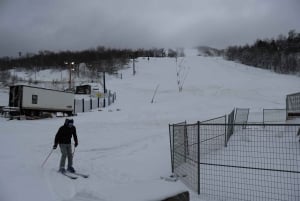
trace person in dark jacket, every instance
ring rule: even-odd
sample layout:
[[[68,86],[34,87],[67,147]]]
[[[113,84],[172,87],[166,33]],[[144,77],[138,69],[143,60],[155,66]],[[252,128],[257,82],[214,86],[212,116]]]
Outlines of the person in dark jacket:
[[[79,146],[78,145],[78,140],[76,132],[76,126],[75,128],[73,119],[66,119],[64,125],[60,127],[55,137],[53,149],[56,149],[59,144],[61,152],[62,153],[60,161],[59,172],[65,172],[65,162],[67,157],[68,161],[67,171],[71,172],[75,172],[74,168],[73,167],[73,157],[71,143],[72,136],[75,143],[75,147]]]

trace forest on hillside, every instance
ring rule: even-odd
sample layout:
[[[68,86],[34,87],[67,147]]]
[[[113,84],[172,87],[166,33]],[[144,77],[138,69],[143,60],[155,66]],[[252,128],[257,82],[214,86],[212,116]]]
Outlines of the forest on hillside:
[[[142,49],[133,50],[131,49],[116,49],[99,46],[100,47],[79,51],[65,51],[55,52],[46,50],[40,51],[36,54],[19,52],[19,57],[14,58],[8,57],[4,57],[0,58],[0,79],[9,76],[8,70],[13,68],[16,69],[20,68],[31,71],[37,71],[45,69],[59,69],[57,70],[69,69],[71,64],[78,67],[80,63],[85,63],[90,70],[100,72],[114,73],[125,66],[132,60],[139,57],[180,57],[184,56],[184,52],[183,48],[174,49],[154,48],[146,50]],[[222,56],[226,59],[242,63],[243,64],[271,70],[278,73],[283,73],[300,74],[300,33],[298,33],[294,30],[290,30],[287,36],[280,35],[275,39],[257,39],[255,43],[251,45],[237,46],[231,46],[223,50],[219,50],[207,47],[198,46],[199,55],[206,56]]]
[[[300,33],[298,33],[294,30],[288,31],[288,36],[280,35],[275,39],[263,39],[265,40],[258,39],[253,45],[235,46],[231,46],[226,49],[224,57],[229,60],[236,61],[246,65],[253,66],[265,69],[268,69],[278,73],[300,73]]]
[[[164,49],[158,49],[154,48],[149,50],[140,49],[136,50],[126,49],[116,49],[99,46],[99,47],[91,49],[80,51],[66,51],[54,52],[46,50],[40,51],[36,54],[25,53],[27,54],[23,55],[20,51],[19,57],[15,58],[6,57],[0,58],[0,66],[1,70],[5,70],[13,68],[23,68],[29,70],[34,68],[38,68],[39,70],[51,68],[56,69],[63,69],[68,68],[70,63],[77,65],[81,63],[84,63],[92,68],[96,68],[97,70],[102,71],[112,72],[118,70],[119,67],[124,65],[128,63],[130,59],[134,59],[138,57],[164,57],[165,53]]]

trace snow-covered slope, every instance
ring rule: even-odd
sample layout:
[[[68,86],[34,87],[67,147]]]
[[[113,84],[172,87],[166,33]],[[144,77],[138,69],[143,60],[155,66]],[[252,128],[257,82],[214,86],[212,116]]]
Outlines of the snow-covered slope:
[[[180,182],[168,182],[160,179],[160,176],[169,176],[171,171],[169,143],[168,124],[183,121],[193,122],[227,114],[235,107],[245,107],[256,113],[261,112],[263,108],[285,108],[285,95],[299,91],[300,81],[299,77],[288,75],[281,75],[268,71],[249,67],[224,60],[220,58],[200,57],[187,53],[187,57],[175,59],[167,58],[152,58],[148,60],[140,57],[136,63],[136,75],[132,76],[132,69],[122,70],[123,80],[112,77],[107,77],[107,88],[117,92],[117,100],[115,104],[100,111],[79,114],[73,118],[78,131],[79,145],[76,149],[74,159],[74,166],[78,171],[89,173],[91,178],[87,179],[70,180],[56,173],[60,156],[60,151],[56,149],[42,169],[41,165],[50,152],[57,129],[64,123],[64,118],[57,118],[29,121],[9,121],[0,117],[0,200],[7,201],[31,201],[35,200],[52,201],[111,201],[126,200],[130,201],[153,200],[158,200],[183,190],[189,190]],[[5,105],[8,98],[8,92],[0,89],[0,99]],[[191,201],[201,200],[197,195],[191,192]],[[153,103],[151,103],[155,89],[158,85],[158,89]],[[182,91],[178,92],[181,85]]]

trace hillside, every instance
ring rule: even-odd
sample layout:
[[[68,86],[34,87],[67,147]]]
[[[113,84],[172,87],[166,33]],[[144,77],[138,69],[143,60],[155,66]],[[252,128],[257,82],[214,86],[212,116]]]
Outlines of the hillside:
[[[183,190],[189,190],[193,201],[203,200],[190,190],[181,182],[167,182],[159,178],[171,174],[170,149],[169,141],[168,124],[184,121],[194,122],[208,119],[227,114],[235,107],[250,108],[252,121],[262,121],[262,108],[285,108],[285,95],[299,91],[300,81],[298,76],[276,74],[267,70],[258,69],[224,60],[219,57],[207,57],[195,56],[195,52],[190,52],[183,58],[149,58],[138,58],[136,64],[136,75],[132,76],[132,67],[122,71],[122,80],[113,76],[107,78],[107,88],[117,92],[117,100],[115,104],[100,111],[81,113],[74,117],[79,139],[79,144],[74,157],[74,168],[81,172],[86,172],[90,174],[90,178],[86,180],[82,179],[72,181],[56,173],[58,166],[60,154],[59,150],[54,151],[44,168],[40,168],[42,163],[51,150],[57,129],[64,123],[64,118],[55,118],[30,121],[9,121],[0,117],[0,200],[11,201],[30,201],[34,200],[55,201],[109,201],[128,200],[132,201],[151,200],[158,200]],[[5,104],[8,99],[7,89],[0,89],[0,105]],[[62,72],[51,72],[51,77],[60,78]],[[158,89],[153,104],[151,100],[157,85]]]

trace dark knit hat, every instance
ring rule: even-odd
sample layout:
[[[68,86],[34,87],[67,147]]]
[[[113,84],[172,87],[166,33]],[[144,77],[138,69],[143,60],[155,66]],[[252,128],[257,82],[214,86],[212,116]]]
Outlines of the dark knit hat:
[[[72,119],[66,119],[64,124],[67,125],[71,124],[69,123],[74,124],[74,120]]]

